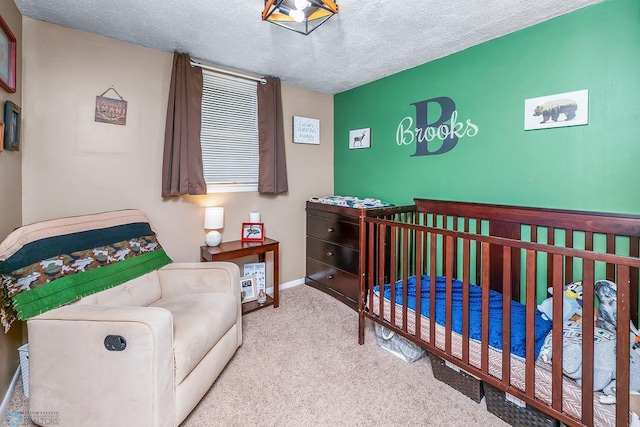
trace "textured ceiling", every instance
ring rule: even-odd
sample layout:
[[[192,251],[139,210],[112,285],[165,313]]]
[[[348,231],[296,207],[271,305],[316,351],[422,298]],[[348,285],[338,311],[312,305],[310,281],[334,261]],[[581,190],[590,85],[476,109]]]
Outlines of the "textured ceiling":
[[[337,93],[450,54],[602,0],[398,0],[338,1],[340,12],[309,35],[305,36],[260,20],[264,2],[260,0],[46,0],[15,0],[16,5],[24,16],[168,52],[176,51],[187,52],[194,58],[229,68],[265,75],[278,76],[284,82],[331,94]]]

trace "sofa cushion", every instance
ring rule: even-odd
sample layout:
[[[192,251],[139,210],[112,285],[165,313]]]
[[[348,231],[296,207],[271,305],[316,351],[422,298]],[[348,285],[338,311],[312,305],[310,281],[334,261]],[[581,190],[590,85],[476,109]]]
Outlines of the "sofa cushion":
[[[176,384],[180,384],[211,349],[236,323],[238,306],[233,295],[226,293],[200,293],[196,294],[180,295],[160,299],[151,306],[161,307],[171,312],[173,317],[174,338],[175,378]]]

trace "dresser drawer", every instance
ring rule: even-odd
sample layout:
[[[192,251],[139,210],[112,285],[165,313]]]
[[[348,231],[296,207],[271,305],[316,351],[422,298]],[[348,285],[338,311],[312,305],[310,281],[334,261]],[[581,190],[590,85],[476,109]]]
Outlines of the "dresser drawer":
[[[314,259],[307,257],[306,267],[307,277],[355,301],[357,301],[359,290],[359,281],[358,276],[346,273],[333,266],[325,264]]]
[[[353,248],[357,250],[359,243],[359,224],[326,217],[307,214],[307,235]]]
[[[357,275],[359,263],[358,251],[353,249],[328,242],[311,237],[307,237],[307,256],[329,265],[334,266],[348,273]]]

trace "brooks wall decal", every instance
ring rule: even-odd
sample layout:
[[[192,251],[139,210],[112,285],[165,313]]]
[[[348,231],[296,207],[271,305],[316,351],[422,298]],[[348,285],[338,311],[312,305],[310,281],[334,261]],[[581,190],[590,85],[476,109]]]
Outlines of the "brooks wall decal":
[[[480,129],[467,118],[464,122],[458,118],[458,113],[454,100],[448,97],[437,97],[410,104],[415,107],[415,120],[408,115],[398,123],[396,134],[396,141],[398,145],[408,145],[416,143],[416,149],[412,157],[444,154],[452,150],[456,145],[459,139],[463,137],[475,137]],[[428,121],[430,104],[435,107],[436,103],[441,113],[438,119],[430,123]],[[439,140],[431,145],[439,147],[430,151],[430,141]]]

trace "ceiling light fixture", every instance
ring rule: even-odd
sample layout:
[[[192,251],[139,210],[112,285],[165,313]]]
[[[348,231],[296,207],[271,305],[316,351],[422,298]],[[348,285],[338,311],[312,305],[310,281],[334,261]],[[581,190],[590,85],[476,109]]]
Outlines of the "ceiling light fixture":
[[[291,30],[305,35],[309,34],[332,16],[338,13],[338,6],[335,1],[331,0],[265,0],[265,5],[262,15],[262,19]]]

